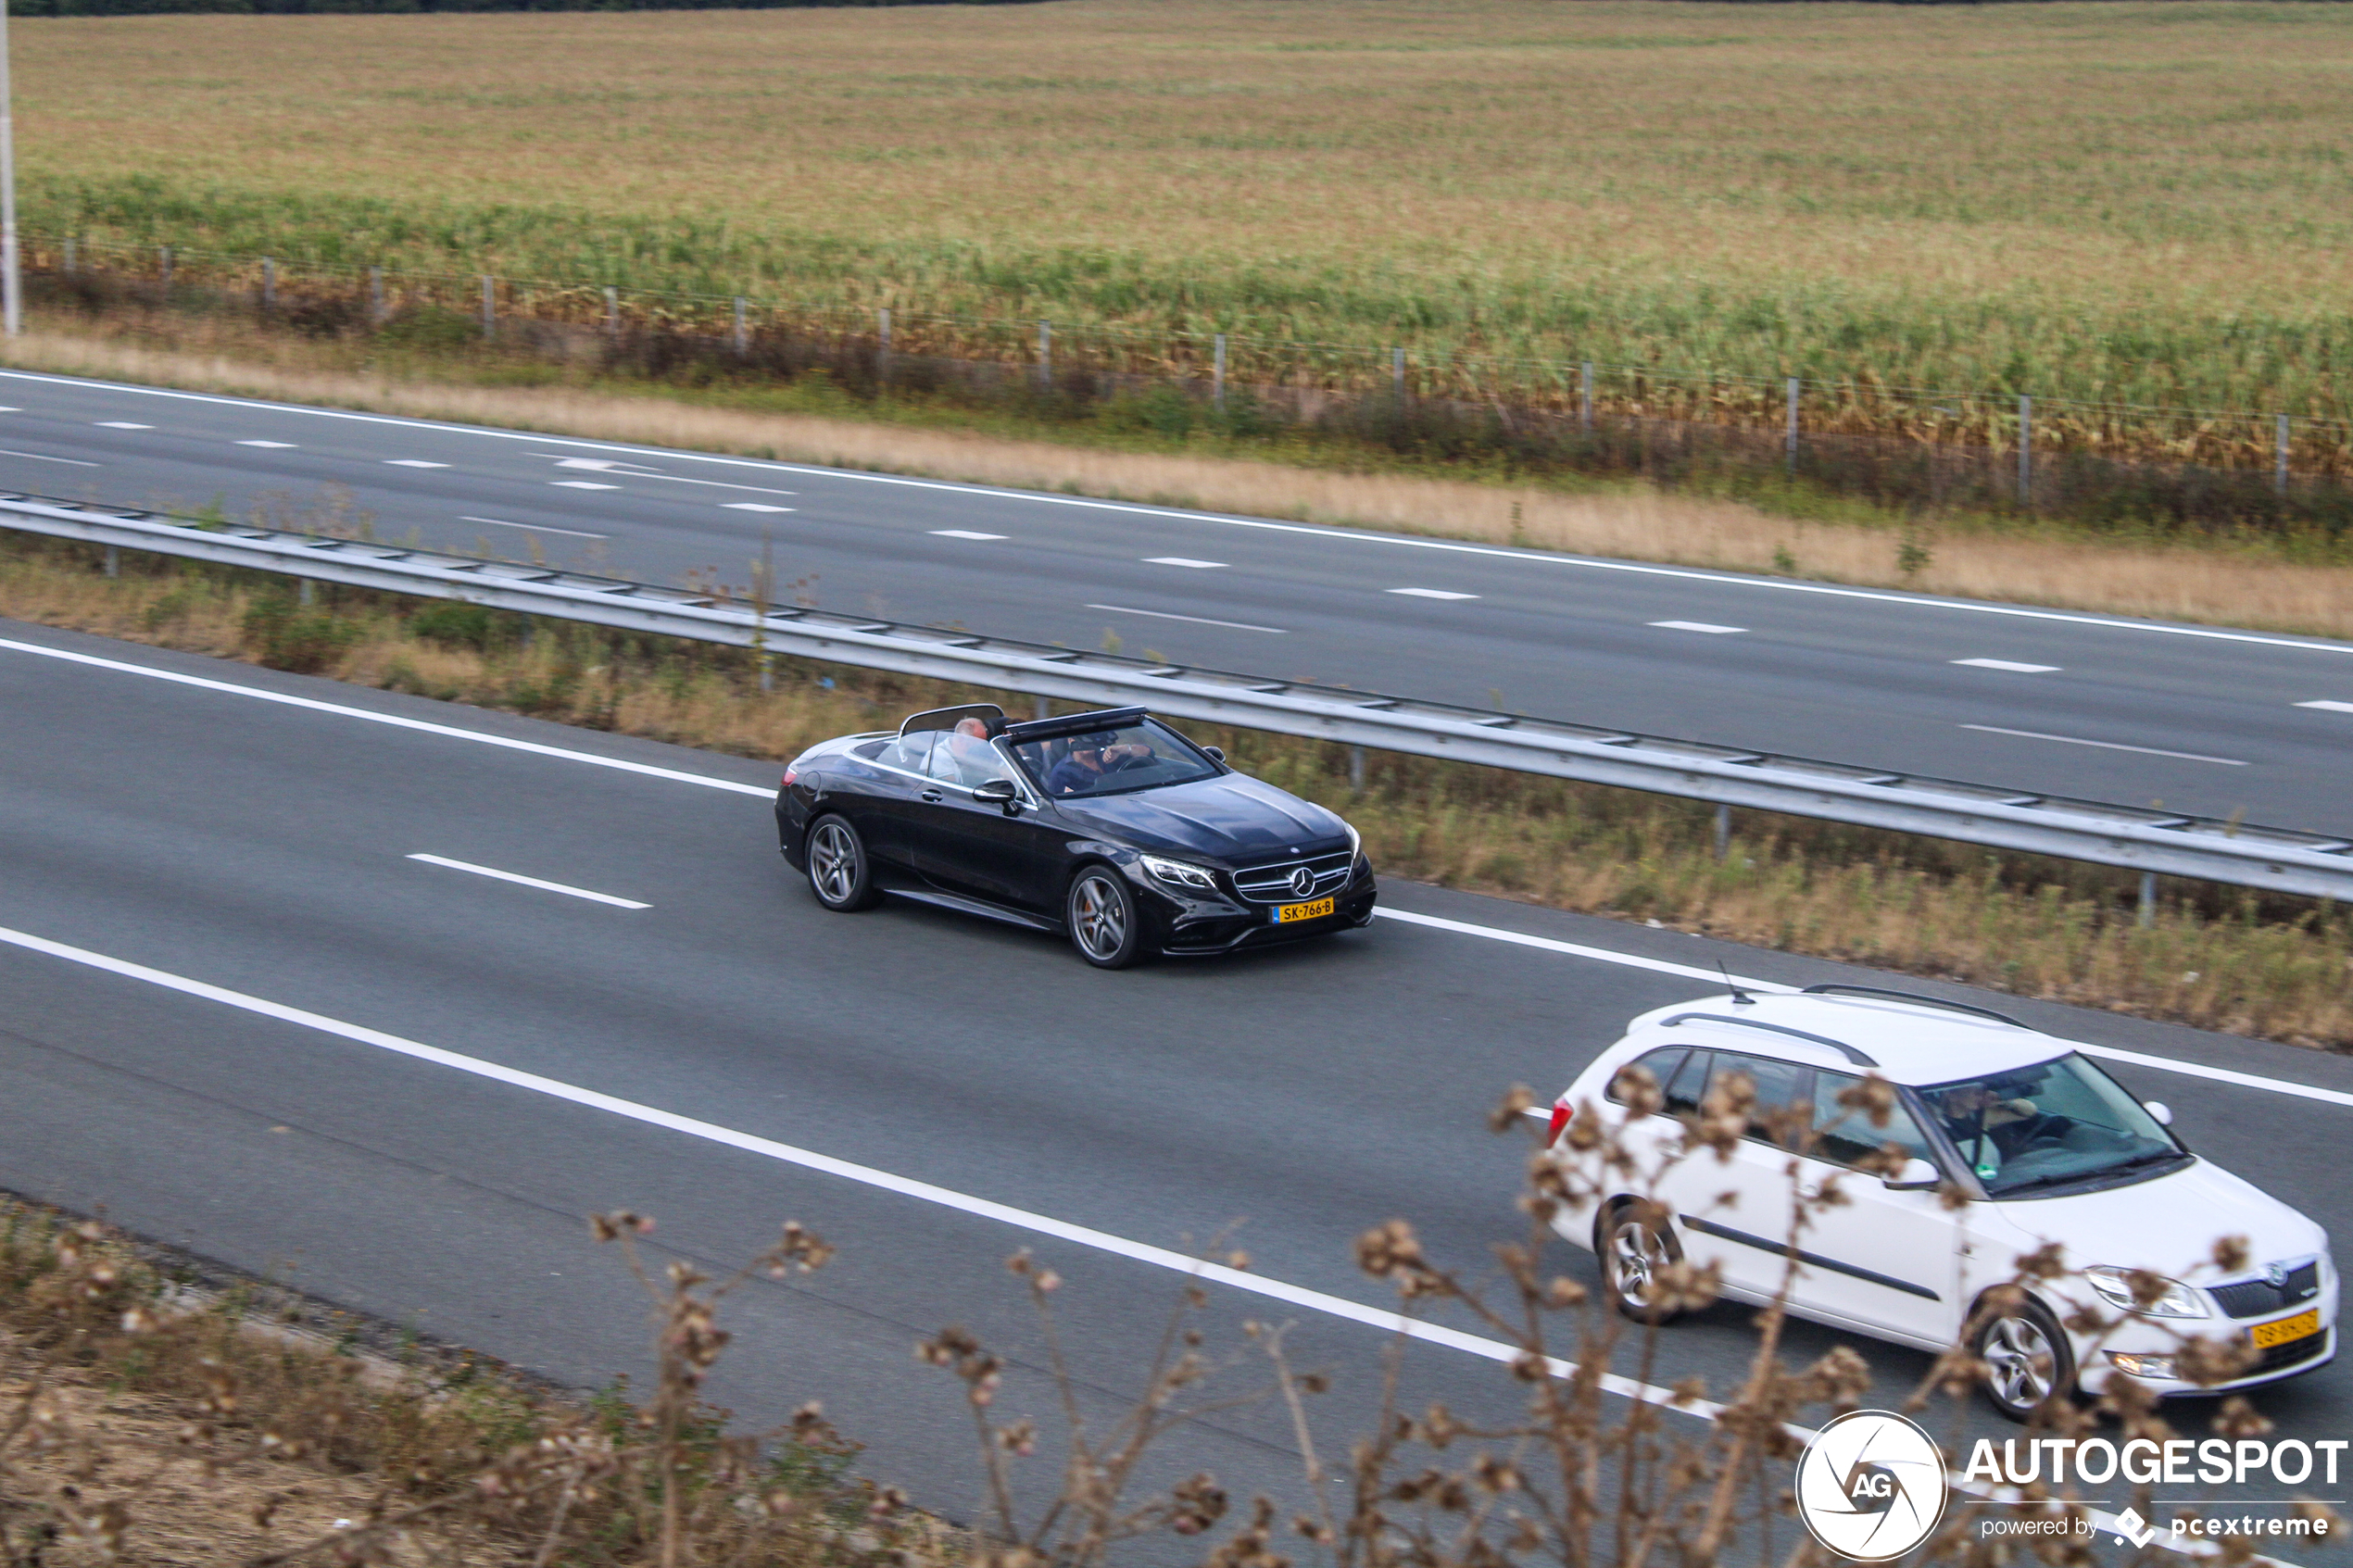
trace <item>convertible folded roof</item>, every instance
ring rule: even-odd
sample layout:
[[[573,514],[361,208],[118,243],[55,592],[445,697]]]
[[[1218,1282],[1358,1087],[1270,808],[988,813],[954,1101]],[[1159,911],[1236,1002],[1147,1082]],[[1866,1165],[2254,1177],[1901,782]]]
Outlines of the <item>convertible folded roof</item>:
[[[1014,723],[1007,726],[1003,732],[1005,737],[1015,742],[1038,740],[1134,724],[1148,717],[1148,710],[1143,706],[1079,713]]]

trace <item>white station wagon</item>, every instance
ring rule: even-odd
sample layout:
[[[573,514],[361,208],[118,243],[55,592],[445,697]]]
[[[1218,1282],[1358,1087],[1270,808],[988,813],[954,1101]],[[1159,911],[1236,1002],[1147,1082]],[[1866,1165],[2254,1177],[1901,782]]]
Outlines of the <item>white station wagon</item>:
[[[1981,1325],[1971,1346],[1988,1367],[1984,1391],[2001,1413],[2020,1420],[2057,1390],[2130,1376],[2156,1395],[2229,1392],[2301,1374],[2333,1361],[2339,1288],[2324,1229],[2309,1218],[2186,1149],[2169,1130],[2170,1110],[2138,1101],[2073,1046],[1983,1010],[1908,994],[1829,985],[1796,995],[1715,997],[1643,1013],[1581,1073],[1553,1109],[1554,1148],[1571,1117],[1604,1117],[1646,1172],[1678,1150],[1712,1083],[1741,1073],[1754,1086],[1756,1110],[1728,1165],[1697,1143],[1648,1192],[1610,1192],[1558,1211],[1554,1224],[1567,1240],[1598,1252],[1606,1292],[1629,1316],[1651,1318],[1655,1271],[1678,1258],[1720,1266],[1724,1296],[1762,1305],[1788,1278],[1793,1199],[1843,1171],[1844,1205],[1818,1210],[1798,1239],[1789,1311],[1824,1324],[1933,1351],[1955,1343],[1986,1289],[2016,1278],[2020,1256],[2057,1242],[2066,1273],[2029,1285],[2027,1301]],[[2259,1358],[2235,1382],[2206,1389],[2178,1374],[2173,1350],[2186,1335],[2250,1341]],[[1657,1081],[1666,1103],[1656,1114],[1632,1115],[1612,1089],[1620,1070],[1639,1063]],[[1893,1085],[1897,1105],[1884,1128],[1839,1100],[1869,1073]],[[2095,1338],[2061,1327],[2079,1305],[2125,1322]],[[1794,1183],[1768,1116],[1780,1129],[1811,1126]],[[2211,1258],[2216,1240],[2245,1237],[2247,1267],[2223,1276]],[[2130,1276],[2142,1270],[2165,1277],[2163,1294],[2136,1311]],[[1884,1177],[1856,1168],[1891,1145],[1904,1164]],[[1974,1201],[1947,1210],[1935,1188],[1949,1181]]]

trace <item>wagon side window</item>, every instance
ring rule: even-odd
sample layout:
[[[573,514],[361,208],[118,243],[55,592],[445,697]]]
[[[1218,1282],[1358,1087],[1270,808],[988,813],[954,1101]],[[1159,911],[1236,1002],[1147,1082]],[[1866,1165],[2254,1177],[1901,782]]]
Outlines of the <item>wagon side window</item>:
[[[1673,1081],[1689,1053],[1688,1047],[1679,1046],[1654,1049],[1629,1065],[1647,1071],[1663,1091]],[[1615,1088],[1616,1073],[1612,1074],[1612,1085],[1607,1089],[1607,1098],[1614,1103],[1625,1103]]]

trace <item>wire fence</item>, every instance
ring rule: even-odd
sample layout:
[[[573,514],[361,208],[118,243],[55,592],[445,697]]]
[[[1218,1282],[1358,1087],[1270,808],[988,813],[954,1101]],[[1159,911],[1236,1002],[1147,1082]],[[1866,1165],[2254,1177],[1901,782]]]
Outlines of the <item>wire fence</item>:
[[[428,318],[444,334],[517,342],[550,329],[586,343],[663,334],[702,342],[747,358],[786,338],[854,345],[880,383],[920,382],[924,366],[994,367],[999,382],[1049,389],[1091,376],[1123,386],[1173,385],[1221,410],[1240,395],[1306,420],[1380,398],[1537,422],[1551,435],[1624,436],[1705,446],[1696,431],[1722,432],[1715,447],[1799,471],[1810,453],[1910,447],[1934,490],[1936,464],[1964,463],[1969,485],[2018,506],[2038,504],[2037,487],[2065,483],[2048,469],[2070,458],[2225,475],[2234,494],[2264,487],[2284,501],[2296,483],[2353,477],[2353,421],[2327,415],[2104,403],[2001,390],[1915,389],[1867,382],[1746,376],[1659,366],[1428,352],[1403,345],[1327,343],[1124,325],[861,308],[765,297],[642,290],[580,282],[324,265],[258,256],[35,233],[24,241],[26,272],[69,294],[105,284],[148,292],[158,305],[235,299],[313,331],[375,330]]]

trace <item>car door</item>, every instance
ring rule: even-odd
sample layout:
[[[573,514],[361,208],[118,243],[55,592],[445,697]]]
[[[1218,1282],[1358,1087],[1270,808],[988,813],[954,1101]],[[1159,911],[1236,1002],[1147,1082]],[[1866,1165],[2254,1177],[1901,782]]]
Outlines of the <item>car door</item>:
[[[863,772],[857,791],[843,793],[837,809],[849,817],[865,841],[870,857],[882,867],[903,873],[912,870],[912,822],[921,793],[926,786],[925,768],[936,736],[933,732],[918,732],[895,738],[876,756]]]
[[[1856,1170],[1857,1163],[1891,1144],[1906,1158],[1937,1162],[1929,1140],[1899,1100],[1885,1127],[1874,1126],[1866,1111],[1839,1104],[1839,1095],[1860,1085],[1859,1076],[1818,1069],[1814,1075],[1813,1140],[1801,1166],[1800,1195],[1818,1194],[1823,1182],[1837,1175],[1845,1204],[1813,1210],[1801,1241],[1804,1298],[1809,1308],[1887,1333],[1941,1346],[1959,1330],[1959,1216],[1945,1210],[1934,1189],[1891,1190],[1878,1173]]]
[[[939,889],[1032,912],[1052,912],[1059,899],[1060,833],[1041,810],[1038,800],[997,747],[967,747],[961,753],[944,744],[935,746],[928,760],[927,782],[918,794],[910,821],[915,869]],[[976,798],[974,792],[982,784],[998,778],[1013,783],[1017,799],[1009,803]]]
[[[1724,1165],[1704,1148],[1687,1157],[1670,1178],[1680,1225],[1695,1258],[1718,1261],[1726,1284],[1765,1298],[1779,1294],[1785,1282],[1796,1176],[1791,1133],[1810,1122],[1812,1069],[1805,1065],[1742,1053],[1715,1051],[1705,1092],[1718,1093],[1735,1073],[1746,1077],[1755,1097],[1747,1132]]]

